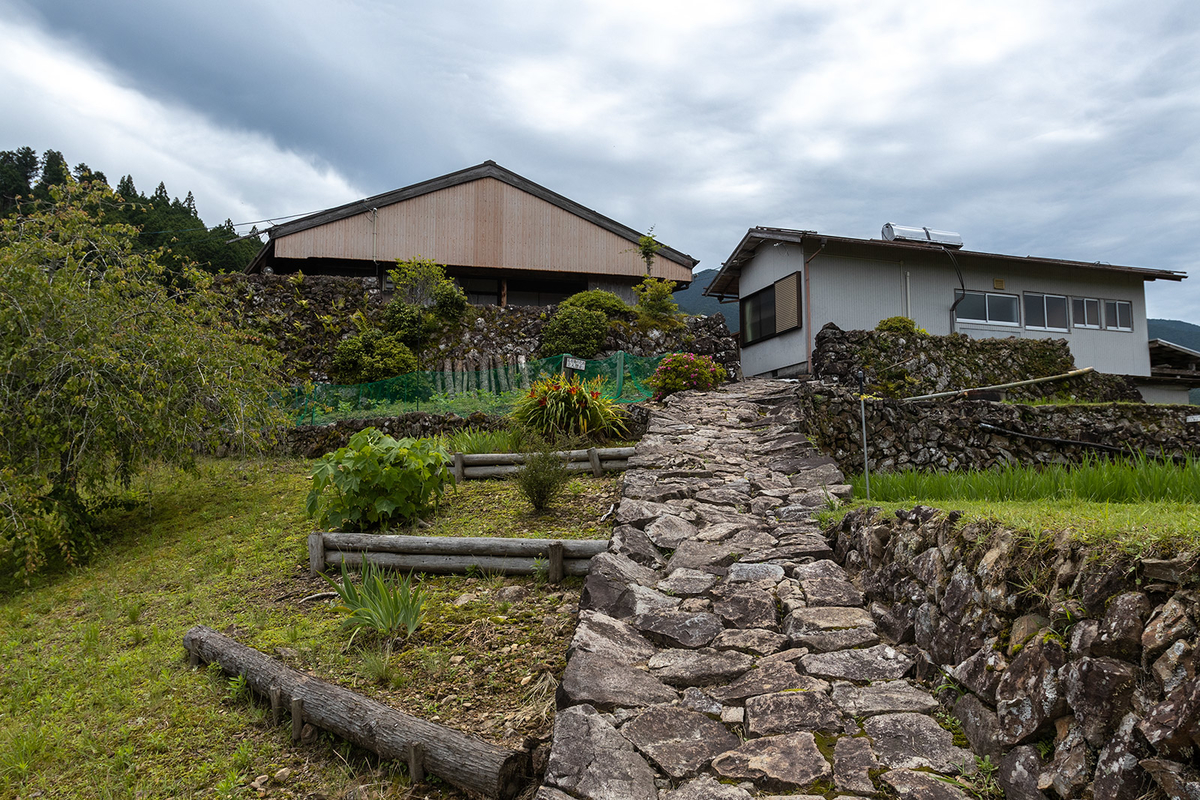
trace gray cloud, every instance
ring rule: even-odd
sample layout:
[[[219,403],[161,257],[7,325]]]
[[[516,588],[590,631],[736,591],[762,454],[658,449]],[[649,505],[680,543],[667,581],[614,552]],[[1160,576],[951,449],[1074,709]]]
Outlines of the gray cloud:
[[[661,239],[715,268],[752,224],[792,226],[851,236],[875,236],[886,220],[960,230],[970,248],[1189,270],[1200,205],[1200,7],[1188,2],[1056,4],[1019,0],[1000,3],[764,2],[749,4],[663,2],[529,3],[216,3],[205,6],[139,2],[104,7],[80,0],[0,1],[1,8],[100,76],[160,109],[194,115],[198,135],[238,150],[237,168],[226,166],[200,142],[177,154],[178,175],[206,176],[221,216],[299,212],[414,182],[489,159],[637,228],[654,225]],[[1151,314],[1199,321],[1200,273],[1180,286],[1148,284]],[[132,170],[142,154],[111,145],[104,159],[72,151],[61,139],[15,140],[3,146],[56,147],[114,173]],[[1,91],[40,124],[9,123],[8,136],[54,131],[54,112],[8,88]],[[138,144],[151,151],[171,151],[150,132]]]

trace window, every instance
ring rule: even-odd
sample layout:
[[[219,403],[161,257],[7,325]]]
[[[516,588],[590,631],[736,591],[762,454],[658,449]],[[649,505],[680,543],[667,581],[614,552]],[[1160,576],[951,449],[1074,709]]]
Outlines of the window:
[[[772,336],[776,333],[775,306],[775,287],[773,285],[750,296],[741,301],[741,326],[743,342],[747,344]]]
[[[1072,305],[1072,320],[1074,327],[1100,329],[1100,303],[1098,299],[1072,297],[1071,301]]]
[[[964,296],[962,290],[955,290],[955,299],[962,298],[955,309],[955,317],[957,321],[1009,325],[1018,325],[1020,321],[1018,297],[1012,295],[967,291]]]
[[[1027,329],[1055,330],[1065,331],[1069,329],[1068,320],[1067,297],[1063,296],[1026,293],[1024,297],[1025,325]]]
[[[740,306],[742,344],[749,344],[802,326],[801,290],[800,273],[796,272],[784,277],[770,286],[743,299]]]
[[[1130,302],[1124,301],[1104,300],[1104,307],[1105,327],[1110,330],[1132,331],[1132,306]]]

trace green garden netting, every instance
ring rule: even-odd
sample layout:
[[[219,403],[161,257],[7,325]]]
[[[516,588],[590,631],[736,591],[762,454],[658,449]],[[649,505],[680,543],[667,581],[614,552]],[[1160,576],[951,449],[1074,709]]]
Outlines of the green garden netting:
[[[538,379],[562,373],[566,354],[552,357],[473,370],[442,370],[415,372],[372,383],[352,385],[322,384],[287,389],[278,393],[277,401],[293,418],[297,425],[326,423],[341,419],[394,416],[413,411],[467,415],[473,413],[506,414],[511,410],[517,398]],[[645,384],[665,354],[649,357],[639,357],[618,351],[605,359],[585,360],[584,379],[605,378],[603,395],[621,403],[637,402],[651,396],[652,392]]]

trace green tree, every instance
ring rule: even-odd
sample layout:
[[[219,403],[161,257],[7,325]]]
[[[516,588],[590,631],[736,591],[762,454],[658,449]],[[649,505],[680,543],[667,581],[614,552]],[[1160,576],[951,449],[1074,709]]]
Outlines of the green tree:
[[[51,198],[50,188],[66,185],[71,176],[67,161],[61,152],[53,150],[46,150],[41,158],[39,179],[33,188],[33,195],[40,201],[49,202]]]
[[[656,239],[653,234],[654,226],[651,227],[644,236],[639,237],[637,249],[641,257],[646,262],[646,276],[650,276],[655,256],[663,247]]]
[[[29,147],[21,147],[14,151],[0,151],[0,217],[13,213],[17,207],[17,198],[31,196],[34,178],[38,173],[39,161],[36,151]]]
[[[278,356],[248,343],[240,333],[221,321],[219,301],[208,289],[212,278],[188,268],[183,290],[164,281],[165,269],[156,254],[140,252],[136,228],[105,220],[105,212],[119,204],[111,189],[102,183],[79,184],[69,177],[62,186],[47,186],[51,204],[29,214],[0,220],[0,571],[26,577],[55,553],[69,561],[86,554],[91,544],[87,511],[139,468],[152,461],[189,465],[197,448],[233,443],[252,449],[282,420],[268,402],[268,391],[277,384]]]

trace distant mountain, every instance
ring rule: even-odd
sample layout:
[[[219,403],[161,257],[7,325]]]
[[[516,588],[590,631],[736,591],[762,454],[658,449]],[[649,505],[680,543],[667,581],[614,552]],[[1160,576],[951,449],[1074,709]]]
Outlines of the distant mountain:
[[[1179,320],[1155,319],[1147,319],[1148,339],[1162,339],[1181,346],[1200,352],[1200,326]]]
[[[717,274],[717,270],[711,269],[695,273],[689,288],[675,292],[673,296],[681,311],[694,315],[711,315],[719,312],[723,314],[727,325],[732,332],[739,331],[738,307],[737,303],[721,303],[715,298],[704,296],[703,292]]]

